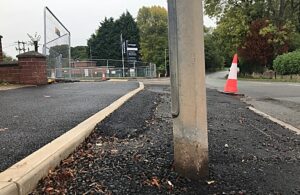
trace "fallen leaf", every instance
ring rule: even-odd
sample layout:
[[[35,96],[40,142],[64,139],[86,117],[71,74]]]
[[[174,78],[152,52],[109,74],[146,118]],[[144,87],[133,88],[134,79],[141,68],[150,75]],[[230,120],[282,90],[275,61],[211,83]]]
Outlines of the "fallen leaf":
[[[172,191],[174,187],[174,186],[171,181],[167,180],[167,184],[169,185],[168,189],[169,187],[169,191]]]
[[[95,156],[91,154],[87,154],[88,159],[89,158],[93,158]]]
[[[54,188],[50,187],[48,187],[48,189],[47,187],[45,191],[48,192],[52,191]]]
[[[0,128],[0,132],[4,132],[5,131],[9,129],[7,128]]]
[[[69,158],[62,161],[62,164],[66,165],[71,163],[74,162],[74,157],[73,156],[69,157]]]
[[[155,177],[153,177],[151,181],[151,183],[152,185],[157,187],[160,188],[159,180]]]
[[[115,154],[118,153],[118,150],[114,149],[112,151],[111,149],[111,154]]]
[[[169,185],[173,187],[174,186],[171,182],[171,181],[168,180],[167,182],[168,184]]]

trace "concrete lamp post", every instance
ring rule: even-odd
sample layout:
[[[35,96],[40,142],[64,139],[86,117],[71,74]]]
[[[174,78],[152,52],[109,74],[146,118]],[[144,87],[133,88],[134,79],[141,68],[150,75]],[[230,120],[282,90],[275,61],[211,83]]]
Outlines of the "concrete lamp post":
[[[192,179],[206,178],[208,175],[208,144],[207,121],[206,98],[205,75],[204,50],[203,25],[203,20],[202,1],[198,0],[168,0],[169,24],[169,43],[170,65],[172,105],[174,145],[174,154],[175,170],[182,175]]]

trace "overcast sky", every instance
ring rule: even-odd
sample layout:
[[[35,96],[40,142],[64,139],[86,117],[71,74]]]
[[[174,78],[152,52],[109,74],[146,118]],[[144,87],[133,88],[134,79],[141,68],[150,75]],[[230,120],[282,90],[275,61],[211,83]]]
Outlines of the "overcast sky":
[[[167,4],[166,0],[0,0],[0,33],[3,37],[3,51],[12,56],[16,56],[15,46],[16,46],[15,42],[19,40],[22,41],[29,41],[27,34],[28,33],[32,35],[36,32],[42,36],[41,43],[43,43],[43,10],[46,5],[61,21],[69,30],[71,33],[71,46],[85,45],[87,44],[87,40],[90,36],[98,27],[100,22],[106,17],[118,18],[121,14],[127,10],[136,18],[139,9],[143,6],[159,5],[167,8]],[[214,26],[214,22],[205,16],[204,23],[208,26]]]

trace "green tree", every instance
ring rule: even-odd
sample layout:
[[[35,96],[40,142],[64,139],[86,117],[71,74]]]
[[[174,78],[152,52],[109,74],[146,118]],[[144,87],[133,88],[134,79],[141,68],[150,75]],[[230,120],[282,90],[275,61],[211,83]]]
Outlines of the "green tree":
[[[291,21],[297,28],[299,32],[300,28],[300,0],[241,0],[206,0],[204,3],[205,10],[207,15],[218,17],[219,19],[223,17],[225,13],[232,12],[232,9],[238,9],[242,11],[251,21],[262,18],[269,18],[278,26],[283,25],[287,20]]]
[[[71,58],[75,60],[85,60],[89,58],[88,54],[87,53],[87,48],[88,50],[87,46],[77,46],[75,47],[71,47]]]
[[[218,47],[221,48],[222,53],[228,65],[230,62],[233,54],[237,52],[237,48],[241,54],[241,58],[240,62],[248,66],[255,66],[272,68],[272,62],[275,57],[285,51],[287,51],[290,45],[291,50],[299,48],[299,34],[295,30],[295,26],[299,33],[300,27],[300,0],[232,0],[206,0],[204,3],[206,14],[216,17],[218,21],[214,34],[217,40]],[[265,25],[252,24],[256,21],[266,22]],[[250,72],[254,68],[247,67]]]
[[[224,63],[223,56],[222,58],[221,53],[216,43],[215,38],[212,34],[205,34],[204,38],[205,48],[205,65],[206,71],[210,72],[211,71],[215,71],[218,69],[222,68],[222,67]]]
[[[143,61],[152,62],[156,64],[160,72],[163,72],[164,68],[165,58],[165,50],[168,49],[168,16],[167,11],[165,8],[158,6],[154,6],[150,7],[143,7],[139,10],[137,18],[137,23],[139,30],[140,34],[140,38],[141,56]]]
[[[8,55],[3,52],[3,62],[11,62],[16,61],[16,60],[12,58],[12,57]]]
[[[232,56],[236,53],[238,48],[243,42],[243,40],[247,34],[247,33],[249,29],[249,24],[248,26],[249,21],[248,17],[240,10],[235,8],[233,12],[229,12],[225,14],[224,15],[217,24],[217,26],[213,33],[215,38],[216,38],[216,43],[221,52],[221,54],[224,58],[227,65],[231,64]]]
[[[88,46],[87,50],[88,56],[92,56],[93,59],[121,59],[121,48],[120,35],[122,34],[124,41],[127,40],[131,43],[135,43],[138,44],[139,40],[139,34],[137,25],[134,19],[131,14],[127,11],[127,12],[122,14],[116,21],[112,18],[106,18],[101,22],[99,27],[94,34],[92,34],[90,39],[89,39],[87,44]],[[92,52],[90,55],[90,50]]]
[[[52,58],[59,57],[57,56],[62,55],[62,58],[68,58],[69,54],[69,45],[62,44],[64,45],[58,45],[51,47],[50,46],[49,53],[49,57]]]
[[[115,22],[113,18],[106,18],[101,22],[99,27],[95,34],[92,34],[90,39],[89,39],[87,44],[88,46],[88,55],[94,59],[119,59],[121,58],[120,49],[120,42],[118,36],[116,36],[117,32],[115,28]],[[91,55],[90,53],[91,50]]]
[[[117,28],[120,33],[118,34],[119,36],[119,42],[120,40],[120,34],[121,32],[124,40],[128,40],[129,43],[139,44],[139,30],[136,22],[131,14],[127,11],[127,12],[122,14],[120,18],[115,22],[116,24],[116,30]]]
[[[296,32],[292,34],[290,38],[291,40],[290,39],[290,44],[289,51],[293,51],[298,50],[300,49],[300,33]]]

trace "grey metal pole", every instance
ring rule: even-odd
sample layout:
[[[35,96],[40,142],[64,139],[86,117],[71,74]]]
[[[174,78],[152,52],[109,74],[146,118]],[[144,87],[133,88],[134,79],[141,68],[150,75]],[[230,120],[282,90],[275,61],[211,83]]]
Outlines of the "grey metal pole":
[[[150,68],[149,66],[150,71],[149,69],[149,74],[150,78],[154,78],[152,76],[152,63],[150,63]]]
[[[44,9],[44,41],[43,54],[46,55],[46,26],[47,28],[46,23],[46,6]]]
[[[165,49],[165,78],[167,75],[167,49]]]
[[[108,73],[109,69],[109,62],[107,58],[106,69],[106,73],[104,73],[108,76],[110,76],[106,74],[110,74]]]
[[[134,61],[134,77],[136,77],[136,61]]]
[[[204,53],[203,20],[202,1],[198,0],[168,0],[169,26],[169,43],[171,86],[173,124],[174,148],[174,160],[175,170],[182,175],[193,179],[206,178],[208,175],[208,144],[206,99],[205,76]]]
[[[124,71],[125,67],[124,62],[124,56],[123,45],[123,41],[122,32],[120,38],[121,39],[121,43],[122,53],[122,63],[123,69],[122,67],[123,71],[123,77],[125,77],[125,69]]]
[[[69,78],[71,79],[72,78],[71,71],[71,34],[69,31],[69,37],[68,42],[69,40]]]

